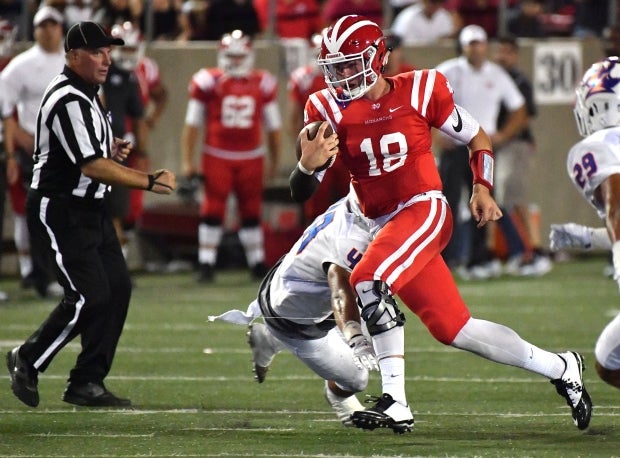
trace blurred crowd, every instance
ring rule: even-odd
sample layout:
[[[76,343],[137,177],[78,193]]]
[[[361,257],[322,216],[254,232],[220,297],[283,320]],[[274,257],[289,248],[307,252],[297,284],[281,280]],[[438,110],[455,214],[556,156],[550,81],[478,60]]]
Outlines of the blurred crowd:
[[[442,38],[454,37],[463,26],[474,24],[482,26],[491,39],[507,31],[518,37],[573,36],[580,37],[600,37],[605,27],[618,22],[618,6],[611,0],[482,0],[392,0],[388,3],[376,0],[231,0],[1,0],[0,5],[0,17],[23,26],[18,39],[32,39],[32,30],[28,30],[37,9],[44,5],[53,6],[64,15],[66,28],[79,21],[92,20],[109,29],[115,24],[130,22],[144,33],[147,40],[219,40],[222,34],[237,29],[254,38],[272,36],[285,39],[292,38],[309,39],[336,18],[348,14],[365,15],[386,29],[395,29],[405,45],[426,44]],[[269,11],[273,2],[275,12]]]

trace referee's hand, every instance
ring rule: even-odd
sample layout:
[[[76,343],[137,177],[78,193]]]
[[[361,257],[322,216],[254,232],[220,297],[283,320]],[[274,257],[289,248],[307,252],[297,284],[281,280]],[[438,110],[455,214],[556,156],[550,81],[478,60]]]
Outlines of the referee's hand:
[[[176,188],[176,179],[175,174],[165,169],[161,169],[156,171],[149,175],[149,187],[146,189],[155,193],[160,194],[171,194]]]
[[[133,147],[132,143],[130,141],[115,137],[113,142],[111,156],[116,162],[123,163],[127,158],[132,151]]]

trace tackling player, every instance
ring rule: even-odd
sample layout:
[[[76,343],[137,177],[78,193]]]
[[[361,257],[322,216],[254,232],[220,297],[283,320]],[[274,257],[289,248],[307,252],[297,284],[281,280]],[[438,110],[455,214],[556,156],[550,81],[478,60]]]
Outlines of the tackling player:
[[[275,355],[283,349],[288,349],[313,371],[325,380],[325,397],[345,426],[353,426],[350,415],[364,408],[354,394],[365,389],[368,381],[368,370],[379,370],[372,346],[362,332],[359,311],[349,281],[350,270],[358,263],[372,238],[365,219],[354,214],[351,209],[354,204],[351,195],[338,201],[317,217],[291,249],[267,274],[260,287],[257,299],[252,302],[244,315],[235,309],[217,317],[209,317],[211,321],[218,319],[243,324],[263,315],[265,324],[255,323],[250,326],[249,341],[252,348],[255,377],[262,384]]]
[[[589,249],[593,247],[611,250],[614,272],[613,277],[620,286],[620,61],[618,57],[609,57],[592,65],[585,73],[576,91],[576,100],[574,110],[575,118],[580,135],[586,137],[571,148],[567,158],[567,172],[578,191],[605,222],[607,228],[590,228],[572,223],[561,225],[552,225],[550,236],[550,248],[555,251],[566,248]],[[596,369],[601,379],[613,386],[620,388],[620,313],[604,328],[595,345]]]
[[[496,362],[523,368],[549,378],[571,409],[573,420],[580,430],[589,425],[592,404],[583,382],[583,357],[572,351],[558,354],[543,350],[525,341],[513,330],[505,326],[472,317],[441,254],[451,235],[452,213],[446,201],[432,151],[430,131],[433,127],[468,145],[474,180],[470,208],[479,228],[503,215],[491,195],[493,180],[493,154],[489,137],[469,113],[454,103],[451,88],[443,75],[435,70],[419,70],[386,78],[381,74],[389,56],[382,30],[365,16],[349,15],[338,19],[323,34],[322,48],[318,61],[328,81],[328,88],[313,94],[306,105],[306,123],[328,120],[336,133],[324,139],[325,123],[312,141],[302,138],[302,156],[290,179],[292,195],[296,201],[306,200],[320,183],[324,172],[313,173],[332,156],[336,147],[351,175],[351,182],[360,203],[360,212],[374,222],[379,229],[364,255],[352,271],[350,281],[359,298],[359,304],[377,355],[390,354],[402,357],[379,358],[384,393],[373,408],[353,413],[352,420],[358,427],[369,429],[384,427],[400,432],[410,431],[415,423],[405,395],[403,315],[391,295],[397,295],[422,321],[437,340],[447,345],[466,350]]]

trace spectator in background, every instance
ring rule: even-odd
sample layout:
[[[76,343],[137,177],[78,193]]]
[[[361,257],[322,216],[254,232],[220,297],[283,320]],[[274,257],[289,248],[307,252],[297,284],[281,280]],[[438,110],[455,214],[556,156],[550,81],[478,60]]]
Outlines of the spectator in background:
[[[253,39],[262,31],[260,25],[258,16],[251,0],[209,0],[208,7],[206,13],[206,40],[220,40],[222,36],[235,30],[240,30],[246,35]]]
[[[420,0],[389,0],[390,10],[390,16],[392,20],[405,8],[418,2]]]
[[[446,0],[420,0],[419,2],[404,9],[395,17],[391,27],[391,31],[402,39],[404,46],[421,45],[426,45],[437,42],[441,38],[453,37],[461,27],[461,22],[457,14],[449,12],[444,6]]]
[[[288,83],[288,129],[291,140],[295,141],[304,124],[304,107],[309,96],[313,93],[327,88],[324,75],[317,65],[317,59],[321,44],[322,35],[316,34],[312,38],[313,52],[309,63],[296,69],[290,75]],[[323,181],[324,185],[318,188],[311,198],[304,202],[303,210],[304,214],[304,225],[308,224],[325,211],[329,206],[348,193],[350,176],[348,170],[338,155],[331,168],[325,174]]]
[[[152,2],[153,16],[153,39],[158,40],[172,40],[178,35],[179,31],[178,18],[182,4],[182,0],[155,0]],[[142,31],[146,30],[146,18],[143,13],[140,19],[140,28]]]
[[[32,47],[15,57],[1,73],[3,89],[1,114],[3,119],[5,147],[7,158],[7,177],[14,218],[14,239],[18,255],[18,261],[23,287],[33,287],[41,297],[62,292],[59,285],[52,281],[51,262],[46,253],[31,251],[31,242],[26,220],[26,193],[32,177],[34,145],[36,126],[36,114],[47,86],[62,69],[65,62],[65,54],[62,46],[63,34],[63,17],[60,12],[50,6],[44,6],[35,13],[33,21],[35,43]]]
[[[544,11],[544,0],[522,0],[518,7],[518,12],[515,16],[508,20],[507,28],[510,33],[517,37],[540,38],[546,36],[541,18],[541,16]]]
[[[113,25],[117,24],[121,24],[128,21],[136,24],[143,11],[143,3],[139,0],[100,0],[99,7],[93,12],[92,20],[100,24],[105,30],[110,31]]]
[[[203,68],[193,75],[189,85],[189,100],[181,138],[182,174],[189,179],[199,171],[204,175],[205,195],[200,210],[198,261],[199,265],[198,280],[202,282],[213,282],[218,248],[223,236],[223,227],[228,197],[234,192],[237,199],[241,223],[238,235],[245,252],[246,260],[254,279],[262,279],[266,273],[263,233],[261,224],[264,181],[275,178],[280,155],[281,139],[281,118],[277,99],[278,91],[277,80],[270,72],[254,68],[254,54],[249,37],[238,30],[222,37],[218,54],[218,68]],[[194,154],[197,143],[200,143],[200,168],[194,166]],[[263,129],[267,134],[269,161],[265,164],[265,147],[263,143]],[[199,133],[204,128],[204,140],[200,142]]]
[[[0,17],[14,24],[18,22],[17,21],[22,12],[23,4],[23,0],[4,0],[0,2]]]
[[[94,8],[97,4],[97,0],[44,0],[45,5],[53,7],[63,14],[64,20],[65,28],[69,28],[74,24],[78,22],[91,19],[94,13]]]
[[[461,56],[443,62],[436,67],[438,71],[444,74],[454,91],[454,102],[469,112],[491,138],[494,148],[500,147],[520,132],[526,126],[527,118],[524,99],[510,76],[498,65],[488,60],[487,56],[488,50],[487,35],[483,28],[477,25],[465,26],[459,36],[459,44],[462,49]],[[458,218],[454,218],[454,236],[442,253],[446,261],[453,268],[462,262],[459,244],[470,248],[470,252],[465,251],[466,266],[457,270],[465,279],[482,279],[499,276],[502,272],[501,263],[487,247],[487,234],[484,228],[476,229],[475,221],[469,218],[460,225]],[[444,195],[456,215],[460,206],[462,189],[471,185],[473,179],[468,160],[469,153],[466,145],[454,143],[445,135],[436,135],[436,142],[441,150],[439,170],[444,189]],[[497,127],[497,120],[502,102],[509,112],[507,120],[501,131]],[[463,128],[457,121],[454,125],[460,129]]]
[[[573,36],[581,38],[596,37],[600,37],[604,28],[608,24],[609,8],[609,0],[575,0],[575,21],[574,25]]]
[[[323,4],[323,25],[328,25],[341,17],[348,15],[358,15],[366,17],[380,26],[384,25],[384,14],[382,0],[325,0]]]
[[[13,48],[17,33],[17,28],[9,21],[0,17],[0,75],[2,71],[13,57]],[[0,122],[0,241],[3,241],[3,226],[4,219],[7,188],[7,181],[6,164],[7,158],[4,143],[4,138],[2,124]],[[0,290],[0,302],[8,300],[10,296],[4,291]],[[2,96],[5,92],[1,85],[2,81],[0,76],[0,106],[2,105]]]
[[[313,34],[318,33],[321,29],[320,4],[318,0],[275,0],[275,6],[276,10],[275,14],[274,33],[279,38],[303,38],[309,40]],[[254,0],[253,3],[259,18],[261,30],[266,31],[269,25],[269,11],[272,0]]]
[[[518,238],[517,243],[519,247],[511,250],[512,256],[508,260],[505,270],[510,274],[526,276],[540,276],[549,272],[552,267],[551,260],[543,250],[540,235],[532,224],[533,220],[528,199],[528,193],[532,161],[535,151],[535,143],[529,123],[537,114],[537,109],[533,95],[532,84],[519,67],[519,47],[515,36],[500,36],[494,48],[494,61],[508,72],[526,101],[527,122],[522,130],[496,150],[495,177],[495,199],[505,215],[498,222],[504,233]],[[502,132],[508,117],[508,111],[503,103],[498,118],[498,131]],[[521,229],[518,233],[512,232],[514,226]]]
[[[603,53],[604,57],[615,56],[620,56],[620,24],[617,24],[606,27],[603,31],[602,36]]]
[[[498,29],[498,22],[499,4],[500,0],[447,0],[446,7],[448,10],[456,12],[461,18],[464,25],[480,25],[485,31],[489,38],[493,38],[497,35]],[[506,6],[511,7],[517,4],[517,0],[506,0]]]
[[[186,41],[206,40],[207,34],[206,13],[208,5],[206,1],[200,0],[188,0],[183,2],[180,13],[178,17],[179,33],[176,38],[177,41],[188,42]]]

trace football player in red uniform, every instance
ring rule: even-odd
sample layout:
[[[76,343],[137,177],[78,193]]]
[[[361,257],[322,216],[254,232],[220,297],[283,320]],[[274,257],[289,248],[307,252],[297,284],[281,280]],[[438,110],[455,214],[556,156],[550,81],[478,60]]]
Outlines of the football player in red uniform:
[[[147,129],[139,130],[145,135],[155,127],[167,104],[168,91],[161,79],[158,65],[154,60],[144,55],[144,43],[141,31],[130,22],[125,22],[112,27],[111,34],[124,40],[126,45],[122,47],[113,47],[112,52],[112,57],[116,65],[128,72],[134,72],[138,82],[145,112],[145,121]],[[124,223],[127,228],[132,228],[142,214],[144,190],[130,189],[129,194],[129,208]],[[144,171],[150,170],[150,163],[147,152],[143,150],[137,150],[128,157],[128,166]],[[134,136],[137,130],[132,124],[133,120],[128,119],[127,133]],[[129,138],[134,145],[147,145],[148,139],[144,138],[137,142],[133,139]]]
[[[201,172],[204,176],[205,188],[205,197],[200,209],[199,240],[199,281],[212,281],[218,246],[222,238],[227,199],[232,191],[236,195],[240,218],[239,238],[245,251],[246,259],[254,277],[261,280],[266,272],[261,214],[264,184],[263,179],[273,179],[276,175],[280,151],[281,119],[277,98],[277,79],[267,71],[253,68],[253,52],[250,39],[239,30],[222,36],[218,58],[218,68],[204,68],[193,75],[189,87],[189,101],[181,140],[182,158],[182,172],[187,178],[197,173],[193,162],[194,150],[200,130],[204,126],[205,133],[202,148]],[[265,148],[263,144],[263,128],[267,133],[269,160],[265,165]]]
[[[451,88],[443,75],[435,70],[422,70],[386,77],[381,74],[389,55],[381,29],[365,17],[350,15],[338,19],[325,31],[318,61],[326,76],[328,88],[311,95],[306,107],[306,122],[327,121],[336,132],[325,140],[323,133],[327,124],[322,125],[313,141],[302,139],[302,156],[290,178],[292,197],[300,202],[311,195],[329,169],[316,172],[337,150],[350,172],[352,185],[359,199],[359,216],[368,220],[376,233],[361,261],[353,269],[350,280],[358,296],[361,313],[371,335],[382,374],[383,394],[372,408],[354,413],[351,420],[359,427],[369,429],[385,427],[401,433],[412,429],[414,420],[406,399],[404,383],[404,317],[392,295],[397,295],[404,304],[418,316],[438,341],[479,355],[493,361],[522,368],[547,377],[570,406],[574,424],[583,430],[589,424],[592,404],[583,382],[583,357],[572,350],[558,354],[543,350],[525,341],[513,330],[505,326],[472,317],[441,254],[451,234],[452,214],[442,193],[442,185],[431,149],[431,128],[437,128],[470,147],[470,163],[474,177],[470,208],[480,227],[501,217],[501,212],[491,195],[493,180],[493,153],[489,137],[469,113],[454,103]]]

